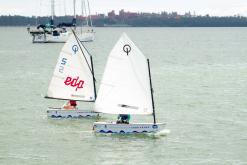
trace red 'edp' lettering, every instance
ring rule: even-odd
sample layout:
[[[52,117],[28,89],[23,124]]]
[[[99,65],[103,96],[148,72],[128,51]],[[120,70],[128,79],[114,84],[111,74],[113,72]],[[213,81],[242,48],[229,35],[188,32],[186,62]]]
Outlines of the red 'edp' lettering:
[[[76,92],[78,88],[83,88],[84,81],[83,80],[79,80],[79,77],[75,78],[69,77],[68,76],[64,82],[65,85],[73,87],[76,87],[75,91],[76,89]]]

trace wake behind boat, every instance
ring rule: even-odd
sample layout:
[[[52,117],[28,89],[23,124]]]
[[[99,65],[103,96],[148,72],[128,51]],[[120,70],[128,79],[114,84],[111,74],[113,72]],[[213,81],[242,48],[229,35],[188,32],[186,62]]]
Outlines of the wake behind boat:
[[[57,64],[54,71],[48,90],[46,98],[62,100],[68,100],[71,105],[64,105],[63,108],[48,108],[47,113],[48,117],[55,117],[53,118],[61,117],[65,118],[74,117],[89,117],[96,116],[100,113],[90,111],[86,111],[78,110],[76,106],[76,101],[94,102],[96,98],[96,92],[94,72],[93,63],[92,57],[87,50],[79,40],[74,31],[70,36],[68,40],[63,47],[60,53]]]
[[[135,115],[153,115],[153,123],[139,123],[119,122],[94,122],[93,129],[96,133],[125,133],[129,134],[142,133],[155,133],[159,131],[163,128],[165,124],[156,122],[154,102],[153,97],[153,93],[149,61],[135,45],[129,38],[125,33],[124,33],[114,47],[109,56],[100,86],[97,99],[95,103],[95,111],[110,114],[117,114],[126,115],[130,114]]]

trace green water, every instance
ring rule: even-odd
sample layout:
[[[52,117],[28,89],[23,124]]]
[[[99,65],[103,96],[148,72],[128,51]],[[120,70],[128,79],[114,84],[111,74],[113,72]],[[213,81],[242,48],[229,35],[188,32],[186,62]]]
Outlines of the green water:
[[[166,136],[100,136],[92,133],[92,125],[94,120],[90,119],[70,120],[52,120],[46,118],[46,107],[51,106],[61,106],[63,101],[47,100],[43,98],[46,93],[62,44],[32,44],[31,39],[24,28],[1,27],[0,32],[0,103],[1,107],[0,114],[0,164],[7,165],[62,164],[123,165],[127,164],[158,165],[165,164],[176,165],[180,164],[193,165],[216,165],[220,164],[227,165],[242,165],[247,164],[247,73],[247,28],[96,28],[96,38],[94,42],[85,44],[93,56],[98,87],[101,78],[108,54],[121,33],[125,31],[143,52],[150,59],[154,90],[154,96],[158,121],[167,123],[166,128],[172,132]],[[152,116],[143,117],[133,116],[132,121],[152,122]],[[102,121],[111,121],[117,118],[113,115],[103,115]],[[86,103],[80,103],[80,108],[89,109],[94,105]]]

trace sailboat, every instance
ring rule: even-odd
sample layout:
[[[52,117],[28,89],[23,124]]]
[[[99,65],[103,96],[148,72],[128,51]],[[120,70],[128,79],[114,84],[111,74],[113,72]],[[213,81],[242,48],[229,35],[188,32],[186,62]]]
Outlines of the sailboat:
[[[49,23],[44,25],[38,25],[36,29],[30,29],[30,27],[26,28],[32,37],[32,42],[35,43],[64,43],[68,40],[69,36],[71,33],[71,31],[67,30],[67,27],[73,27],[75,30],[77,26],[76,13],[76,0],[73,0],[73,7],[74,15],[72,21],[68,23],[62,22],[56,25],[57,26],[54,25],[55,7],[55,0],[51,0],[51,19]],[[93,29],[92,28],[92,18],[91,20],[89,1],[87,1],[88,11],[89,14],[86,17],[87,26],[86,24],[87,29],[83,30],[82,29],[77,34],[78,37],[81,42],[89,42],[94,40],[95,33]],[[84,0],[82,2],[82,15],[86,14],[86,4]],[[90,21],[90,26],[89,24]]]
[[[51,19],[49,23],[45,25],[40,25],[34,30],[30,30],[30,28],[28,28],[28,31],[32,37],[32,42],[35,43],[63,43],[67,41],[69,36],[71,32],[67,31],[68,30],[64,27],[58,26],[56,27],[54,24],[55,6],[55,0],[51,0]],[[70,26],[75,26],[74,21],[74,19],[71,24],[70,22]]]
[[[81,22],[81,27],[79,31],[78,28],[78,22],[76,18],[76,0],[73,0],[73,8],[74,14],[73,18],[72,23],[62,23],[57,26],[59,27],[63,27],[63,25],[67,26],[68,27],[74,27],[73,29],[77,32],[77,36],[81,42],[89,42],[94,41],[95,36],[95,32],[92,27],[93,27],[91,16],[90,9],[89,1],[87,0],[86,0],[87,2],[84,0],[81,0],[81,8],[82,16],[85,16],[86,23],[85,27],[83,23],[84,21]],[[90,22],[90,26],[89,24]]]
[[[48,89],[47,94],[45,98],[55,99],[62,100],[69,100],[89,102],[94,102],[96,98],[96,90],[94,73],[93,62],[92,57],[84,46],[79,40],[74,31],[72,29],[72,33],[68,40],[63,47],[61,51],[51,80]],[[73,117],[93,117],[98,115],[100,113],[90,111],[86,111],[77,109],[71,110],[66,110],[63,108],[54,108],[50,107],[47,111],[48,118],[49,117],[55,118],[60,117],[66,118]]]
[[[87,0],[87,5],[85,1],[86,0],[81,0],[81,7],[82,17],[85,17],[86,23],[86,25],[83,24],[83,22],[82,20],[81,28],[79,33],[77,33],[78,37],[79,38],[81,42],[89,42],[94,40],[95,36],[95,32],[92,27],[93,27],[91,15],[89,1]]]
[[[157,132],[163,128],[165,124],[156,122],[155,113],[155,109],[153,97],[153,93],[150,69],[149,61],[131,40],[124,32],[112,50],[109,56],[100,86],[95,104],[94,111],[109,114],[120,114],[143,115],[153,115],[153,123],[131,123],[117,124],[117,122],[94,122],[93,126],[93,130],[97,133],[143,133],[153,133]]]

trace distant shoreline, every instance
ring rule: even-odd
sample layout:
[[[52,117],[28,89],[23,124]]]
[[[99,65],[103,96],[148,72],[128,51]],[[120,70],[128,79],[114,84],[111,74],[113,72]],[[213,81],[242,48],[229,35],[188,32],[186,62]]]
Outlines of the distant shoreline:
[[[188,27],[184,26],[171,27],[167,27],[163,26],[164,27],[152,26],[145,27],[139,26],[140,27],[136,26],[134,27],[132,26],[93,26],[93,28],[222,28],[220,27],[225,28],[235,28],[233,27],[240,28],[246,28],[247,26],[229,26],[213,27],[215,26],[208,27],[210,26],[204,27],[205,26],[197,27],[190,27],[192,26]],[[0,25],[0,27],[14,27],[12,28],[17,27],[21,27],[25,28],[30,27],[30,28],[34,28],[38,27],[36,25],[32,26],[26,25],[12,25],[14,26],[10,25],[12,26],[6,25]],[[77,27],[78,29],[81,28],[80,26]],[[87,27],[82,27],[84,28],[85,28]]]
[[[205,16],[180,16],[176,15],[172,16],[168,15],[154,15],[140,15],[128,17],[123,17],[117,16],[113,17],[101,16],[101,15],[93,18],[93,26],[96,27],[247,27],[247,17],[238,16],[224,17],[211,17],[207,15]],[[39,24],[46,24],[50,21],[50,17],[41,17],[35,18],[37,17],[13,16],[0,16],[0,26],[35,26]],[[55,25],[62,22],[71,22],[73,16],[63,16],[59,17],[54,17]],[[83,18],[78,16],[77,23],[78,28],[84,22]]]

